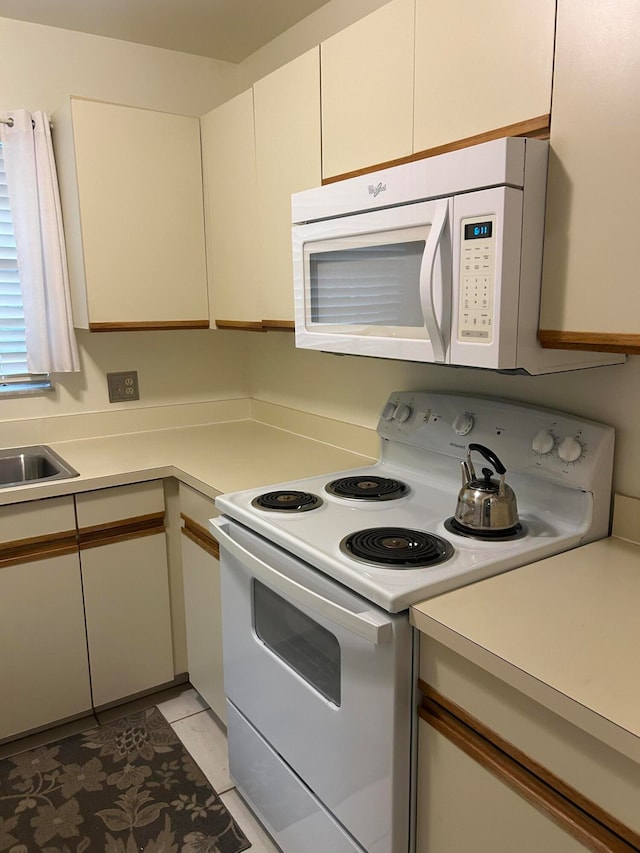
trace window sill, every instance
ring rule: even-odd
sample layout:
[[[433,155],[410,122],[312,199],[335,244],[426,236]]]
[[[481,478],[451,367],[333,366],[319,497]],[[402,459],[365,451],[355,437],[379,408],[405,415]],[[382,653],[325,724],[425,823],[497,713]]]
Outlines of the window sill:
[[[0,397],[4,398],[11,397],[33,396],[54,391],[54,387],[50,379],[40,381],[22,382],[4,382],[0,381]]]

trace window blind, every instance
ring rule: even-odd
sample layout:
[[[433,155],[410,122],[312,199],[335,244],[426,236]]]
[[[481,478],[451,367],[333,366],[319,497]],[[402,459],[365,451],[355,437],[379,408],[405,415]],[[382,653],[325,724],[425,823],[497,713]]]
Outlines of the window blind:
[[[25,326],[21,285],[19,275],[12,215],[9,200],[2,148],[0,143],[0,382],[8,378],[22,377],[28,382],[30,378],[27,365],[27,351],[25,339]]]

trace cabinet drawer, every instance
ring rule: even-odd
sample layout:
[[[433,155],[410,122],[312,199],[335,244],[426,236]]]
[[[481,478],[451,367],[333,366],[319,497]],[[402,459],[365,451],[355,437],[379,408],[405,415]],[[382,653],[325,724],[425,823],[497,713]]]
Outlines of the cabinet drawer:
[[[203,527],[208,528],[208,519],[218,516],[220,512],[216,509],[214,499],[207,496],[180,482],[179,489],[179,495],[180,511],[183,518],[187,517]]]
[[[75,533],[76,525],[72,495],[4,506],[0,507],[0,543],[16,542],[63,532]]]
[[[78,529],[88,528],[164,512],[164,493],[162,480],[148,482],[109,488],[80,494],[76,496]]]

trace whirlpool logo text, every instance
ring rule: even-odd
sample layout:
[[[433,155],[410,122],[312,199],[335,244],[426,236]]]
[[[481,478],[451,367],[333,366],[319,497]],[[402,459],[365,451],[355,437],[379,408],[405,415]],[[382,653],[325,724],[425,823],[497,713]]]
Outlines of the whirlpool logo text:
[[[376,185],[372,184],[368,186],[369,195],[371,195],[375,198],[382,192],[386,191],[386,184],[380,182]]]

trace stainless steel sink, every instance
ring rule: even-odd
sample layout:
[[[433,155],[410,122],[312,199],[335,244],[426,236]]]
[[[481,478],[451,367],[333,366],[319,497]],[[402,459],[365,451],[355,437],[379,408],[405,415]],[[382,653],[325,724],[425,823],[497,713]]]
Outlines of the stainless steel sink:
[[[49,447],[41,445],[0,450],[0,488],[6,488],[35,482],[59,480],[79,476],[79,473],[72,468]]]

